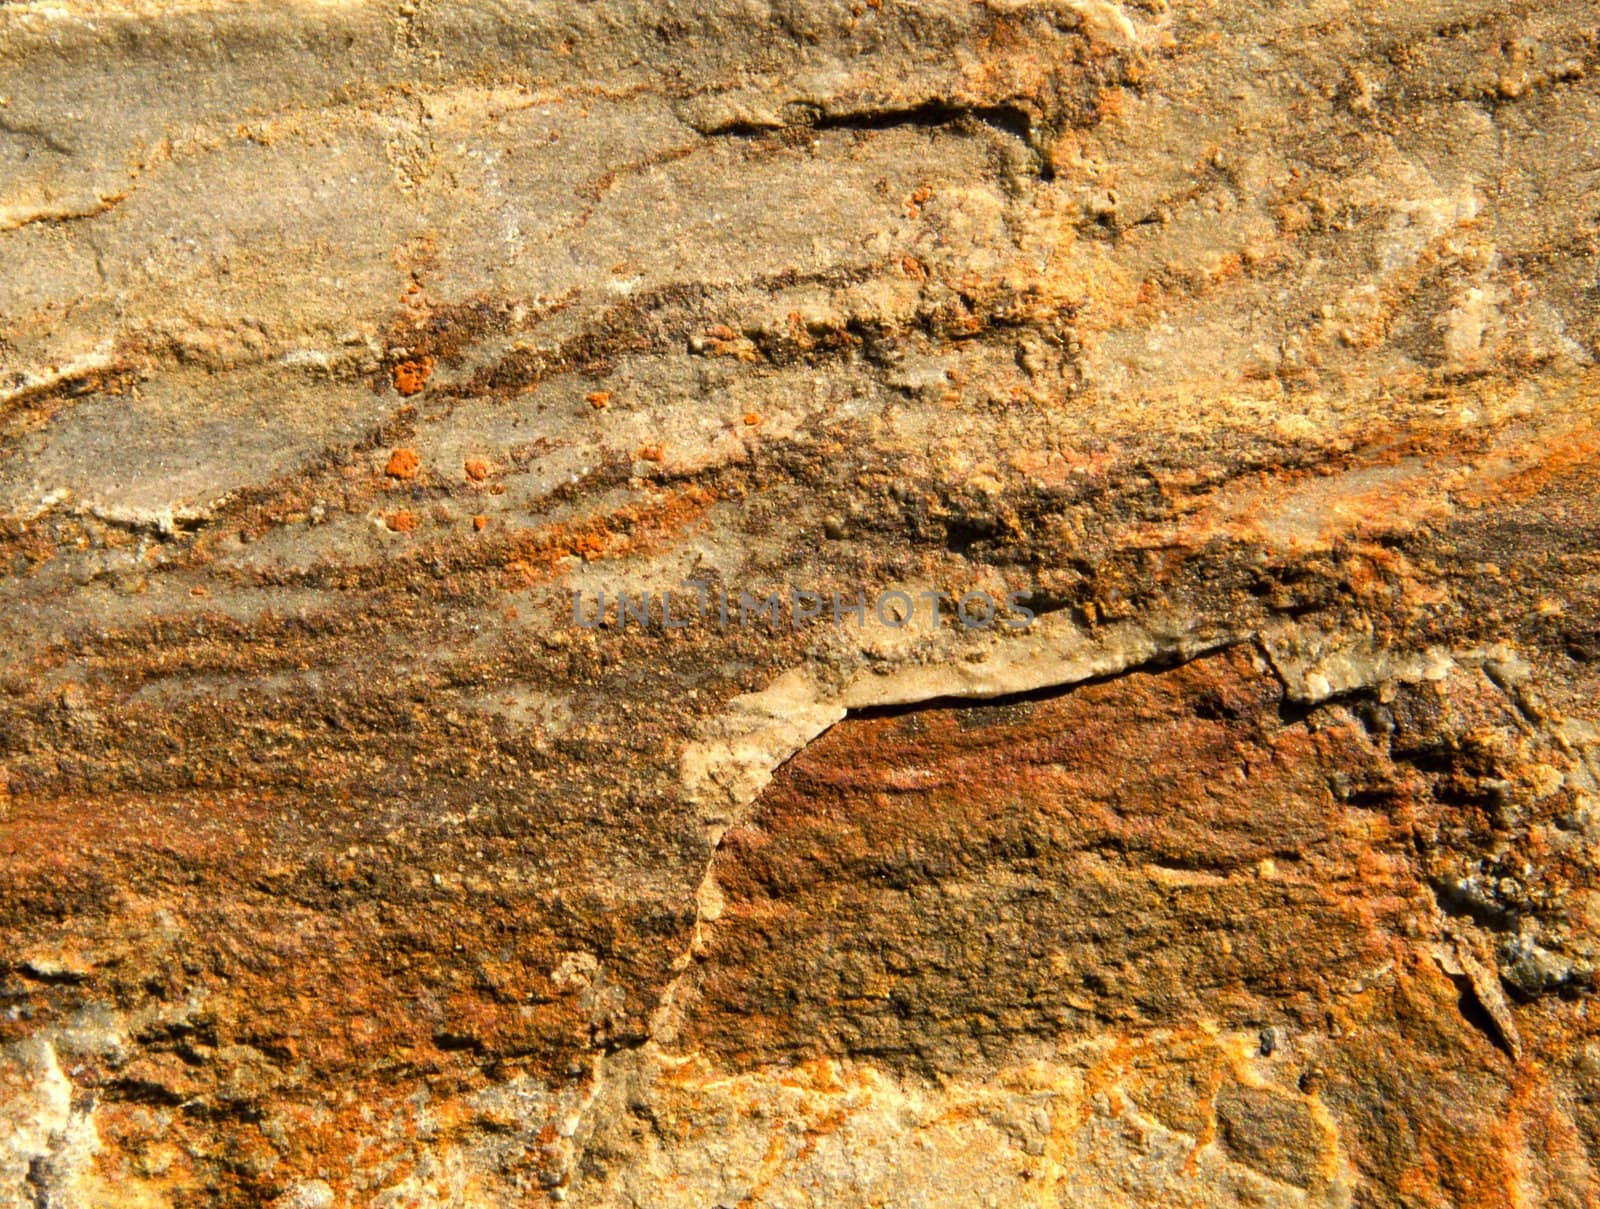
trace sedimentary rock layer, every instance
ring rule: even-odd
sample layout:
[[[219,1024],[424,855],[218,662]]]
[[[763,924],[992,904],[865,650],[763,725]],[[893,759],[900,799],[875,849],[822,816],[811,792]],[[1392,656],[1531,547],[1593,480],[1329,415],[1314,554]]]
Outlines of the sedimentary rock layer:
[[[701,3],[28,0],[0,6],[0,1205],[1591,1205],[1600,1195],[1600,1041],[1590,1015],[1600,952],[1600,460],[1600,40],[1591,3],[1119,4],[1090,0]],[[1025,602],[1032,625],[967,625],[954,605],[971,594]],[[655,601],[649,624],[617,616],[617,593]],[[778,616],[740,617],[739,596],[776,593]],[[791,590],[826,605],[796,622]]]

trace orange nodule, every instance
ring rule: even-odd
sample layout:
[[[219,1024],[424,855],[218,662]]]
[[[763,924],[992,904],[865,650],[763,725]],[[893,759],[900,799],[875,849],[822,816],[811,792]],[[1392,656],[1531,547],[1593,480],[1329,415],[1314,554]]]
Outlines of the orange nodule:
[[[603,409],[609,404],[611,396],[610,392],[606,391],[595,391],[588,393],[585,397],[587,402],[596,409]]]
[[[743,421],[746,426],[754,426],[759,424],[761,420],[760,415],[750,411],[743,416]]]
[[[418,523],[417,518],[411,511],[402,509],[388,514],[384,517],[386,526],[390,531],[400,533],[410,532],[416,528]]]
[[[660,463],[664,460],[664,450],[660,444],[652,444],[640,448],[637,454],[638,459],[642,460]]]
[[[414,450],[407,448],[398,448],[393,450],[387,464],[385,473],[392,478],[407,480],[415,477],[420,467],[420,457]]]
[[[393,383],[397,392],[404,396],[412,396],[422,391],[433,367],[433,360],[427,356],[404,361],[395,365],[393,371]]]
[[[472,523],[474,531],[481,531],[487,526],[487,517],[483,515],[477,515],[472,518]]]
[[[492,469],[489,462],[480,458],[470,458],[465,461],[464,470],[467,477],[471,480],[480,482],[488,478]]]

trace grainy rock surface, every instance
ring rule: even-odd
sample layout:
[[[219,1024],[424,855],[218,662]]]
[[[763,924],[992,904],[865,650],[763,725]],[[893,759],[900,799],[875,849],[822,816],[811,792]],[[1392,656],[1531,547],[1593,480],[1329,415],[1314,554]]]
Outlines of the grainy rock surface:
[[[925,0],[633,3],[626,0],[10,0],[0,12],[0,1206],[1456,1206],[1588,1206],[1600,1202],[1600,785],[1600,33],[1592,3]],[[868,598],[866,617],[767,618],[577,624],[571,598],[789,591]],[[1034,624],[965,627],[952,605],[967,593],[1021,594]],[[869,603],[891,589],[917,603],[907,624]]]

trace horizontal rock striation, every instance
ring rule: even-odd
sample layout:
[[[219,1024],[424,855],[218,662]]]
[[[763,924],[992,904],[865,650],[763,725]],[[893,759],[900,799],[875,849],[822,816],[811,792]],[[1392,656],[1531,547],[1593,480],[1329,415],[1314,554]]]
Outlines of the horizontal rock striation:
[[[0,12],[0,1206],[994,1205],[1589,1206],[1600,1196],[1600,1038],[1590,1017],[1600,955],[1600,40],[1591,3],[1164,4],[1163,0],[782,0],[772,3],[12,0]],[[956,606],[979,597],[1027,607],[975,625]]]

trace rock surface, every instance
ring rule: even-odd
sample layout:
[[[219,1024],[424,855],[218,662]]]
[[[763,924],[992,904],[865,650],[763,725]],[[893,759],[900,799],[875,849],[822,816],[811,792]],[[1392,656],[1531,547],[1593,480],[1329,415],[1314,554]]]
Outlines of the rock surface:
[[[992,0],[723,2],[13,0],[0,6],[0,1206],[93,1206],[1585,1206],[1600,1203],[1600,879],[1600,37],[1591,3]],[[821,616],[740,616],[739,598],[794,591]],[[1024,605],[977,627],[954,611],[974,592]],[[616,615],[617,592],[654,601],[648,625]]]

